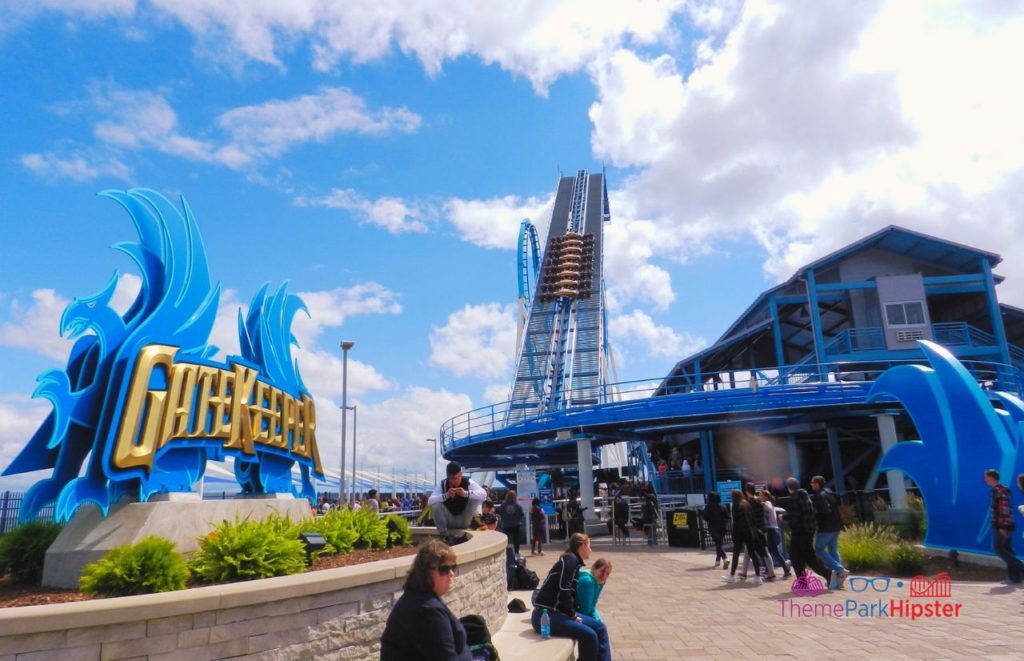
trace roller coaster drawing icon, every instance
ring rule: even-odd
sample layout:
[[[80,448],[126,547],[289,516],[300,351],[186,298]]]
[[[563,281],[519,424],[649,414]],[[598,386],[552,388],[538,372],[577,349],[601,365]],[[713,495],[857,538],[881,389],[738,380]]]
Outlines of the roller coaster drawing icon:
[[[952,596],[952,584],[950,574],[943,572],[936,575],[934,579],[929,580],[927,576],[919,575],[912,578],[910,582],[909,591],[909,597],[914,598],[932,598],[939,597],[948,598]]]

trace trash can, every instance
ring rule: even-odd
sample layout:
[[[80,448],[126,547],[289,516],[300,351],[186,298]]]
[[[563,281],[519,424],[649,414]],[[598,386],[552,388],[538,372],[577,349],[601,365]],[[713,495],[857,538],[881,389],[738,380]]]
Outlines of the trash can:
[[[674,509],[666,513],[666,528],[669,547],[700,547],[700,542],[698,520],[698,511],[694,509]]]

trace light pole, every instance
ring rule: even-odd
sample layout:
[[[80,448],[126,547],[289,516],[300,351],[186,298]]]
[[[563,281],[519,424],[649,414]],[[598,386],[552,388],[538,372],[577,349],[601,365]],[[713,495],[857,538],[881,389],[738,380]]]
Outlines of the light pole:
[[[353,411],[353,431],[352,438],[353,448],[351,489],[353,494],[350,502],[354,502],[358,491],[356,475],[357,463],[357,417],[358,409],[357,404],[346,408]]]
[[[434,483],[436,488],[437,482],[437,439],[433,438],[428,438],[424,441],[434,443],[435,454],[434,469]]]
[[[345,466],[346,444],[347,410],[347,356],[348,352],[354,345],[354,341],[342,341],[340,345],[343,352],[343,368],[342,401],[341,452],[339,480],[339,503],[344,501],[346,493],[345,486]]]

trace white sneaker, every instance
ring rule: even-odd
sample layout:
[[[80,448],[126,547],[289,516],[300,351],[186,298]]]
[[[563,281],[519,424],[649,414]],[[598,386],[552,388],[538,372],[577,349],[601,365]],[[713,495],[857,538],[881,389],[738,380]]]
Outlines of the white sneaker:
[[[837,573],[834,580],[835,580],[836,589],[842,589],[845,582],[850,575],[850,571],[844,570]]]
[[[760,576],[756,576],[749,582],[754,586],[758,586],[762,585],[764,581],[763,580]]]
[[[730,584],[735,583],[735,578],[732,574],[728,574],[722,577],[723,582]]]

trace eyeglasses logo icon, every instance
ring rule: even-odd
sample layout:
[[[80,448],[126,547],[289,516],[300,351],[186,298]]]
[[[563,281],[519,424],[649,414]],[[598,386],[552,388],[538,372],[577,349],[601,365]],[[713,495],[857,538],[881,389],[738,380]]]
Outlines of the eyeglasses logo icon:
[[[892,579],[889,577],[858,577],[850,577],[847,582],[849,589],[853,592],[865,592],[869,587],[875,592],[888,592]],[[896,588],[902,588],[904,584],[903,581],[895,581]]]

